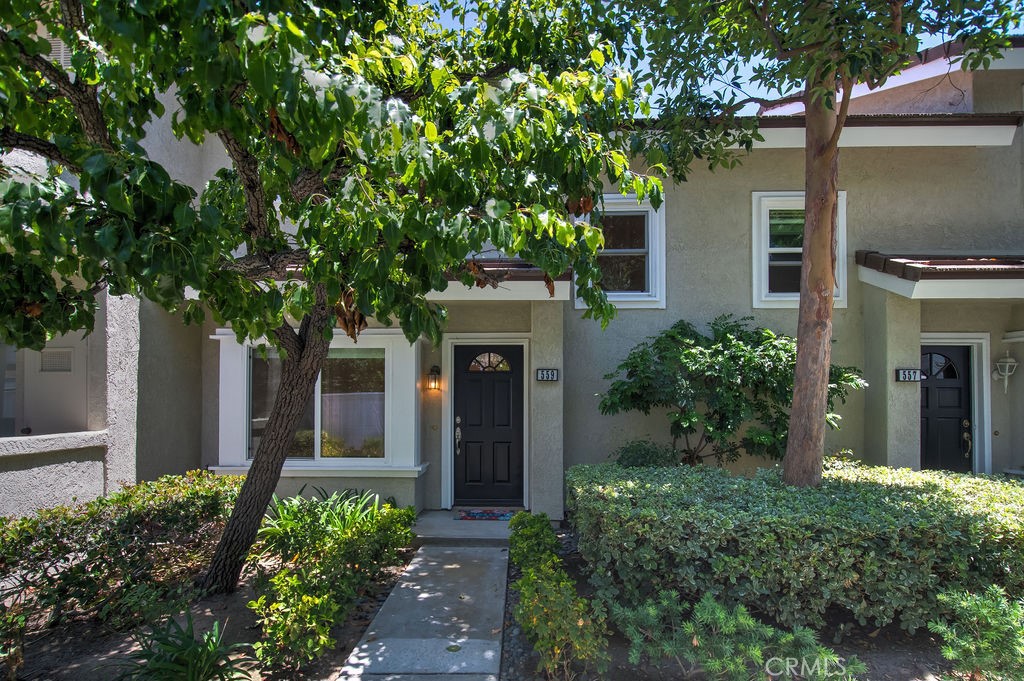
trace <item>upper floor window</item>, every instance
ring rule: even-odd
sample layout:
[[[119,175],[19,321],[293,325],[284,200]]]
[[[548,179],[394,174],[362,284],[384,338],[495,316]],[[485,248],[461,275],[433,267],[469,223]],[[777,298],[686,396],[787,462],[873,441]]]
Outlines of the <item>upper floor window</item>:
[[[638,203],[635,196],[614,195],[605,195],[603,210],[593,217],[603,229],[605,245],[598,255],[598,264],[602,273],[601,286],[612,303],[621,308],[665,308],[665,229],[663,208],[655,211],[648,201]],[[577,309],[584,305],[577,300]]]
[[[799,303],[800,278],[802,262],[802,249],[805,215],[803,191],[786,192],[753,192],[753,308],[797,308]],[[835,307],[846,307],[846,192],[839,192],[837,211],[837,247]]]

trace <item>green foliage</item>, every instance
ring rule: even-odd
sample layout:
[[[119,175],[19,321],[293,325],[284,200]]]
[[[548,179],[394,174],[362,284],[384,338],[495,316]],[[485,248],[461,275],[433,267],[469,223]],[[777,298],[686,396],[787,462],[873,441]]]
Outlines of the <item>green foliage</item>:
[[[790,633],[778,630],[757,620],[740,604],[729,610],[707,593],[691,610],[690,604],[673,591],[665,591],[635,607],[611,606],[612,620],[630,641],[629,659],[635,666],[645,657],[655,661],[666,658],[676,661],[686,676],[701,668],[707,678],[745,681],[765,678],[765,671],[769,671],[774,679],[854,679],[854,674],[864,672],[863,665],[856,660],[842,660],[834,651],[819,645],[813,631],[799,627]]]
[[[577,595],[576,585],[562,567],[558,557],[551,557],[548,561],[523,569],[523,575],[513,586],[519,593],[519,601],[515,608],[515,616],[540,657],[539,669],[543,670],[549,678],[573,679],[577,673],[574,667],[577,663],[603,671],[608,664],[606,616],[601,606]]]
[[[1015,481],[987,477],[864,466],[847,460],[829,460],[820,488],[793,488],[782,483],[778,470],[764,470],[749,479],[712,467],[624,468],[609,464],[573,467],[567,474],[568,506],[592,580],[602,598],[632,608],[670,589],[694,600],[708,593],[724,602],[745,604],[785,626],[823,627],[827,614],[851,622],[883,626],[895,620],[911,632],[943,612],[936,595],[946,588],[983,589],[991,583],[1001,584],[1013,596],[1024,594],[1024,575],[1017,567],[1024,563],[1024,486]]]
[[[258,536],[256,551],[263,560],[273,560],[281,569],[259,588],[262,593],[248,605],[257,614],[265,638],[254,646],[257,657],[266,663],[296,667],[317,657],[334,644],[330,631],[336,620],[344,616],[355,603],[358,594],[388,567],[400,563],[399,550],[411,542],[415,512],[412,508],[399,509],[381,502],[373,492],[344,492],[310,498],[298,496],[281,499],[275,496]]]
[[[4,122],[3,150],[31,149],[49,158],[52,173],[0,173],[0,344],[40,347],[50,334],[93,326],[97,291],[142,295],[198,323],[207,309],[243,336],[262,339],[283,324],[285,311],[302,320],[314,307],[318,292],[339,309],[310,332],[332,334],[336,316],[354,335],[360,314],[399,324],[411,340],[424,334],[439,341],[445,310],[425,300],[429,291],[446,289],[453,273],[467,286],[477,281],[465,258],[488,247],[529,260],[553,277],[572,268],[582,297],[601,321],[614,314],[599,286],[595,254],[604,240],[596,225],[571,221],[565,199],[601,196],[604,176],[623,192],[660,200],[660,184],[628,168],[632,119],[648,111],[630,74],[616,65],[631,24],[616,10],[583,1],[523,0],[443,5],[457,19],[468,17],[469,29],[444,28],[435,4],[322,5],[302,1],[256,8],[226,0],[144,1],[130,10],[88,0],[68,11],[28,0],[2,0],[0,15],[20,20],[0,32],[0,115]],[[143,150],[149,135],[180,138],[183,161],[192,156],[186,145],[219,136],[232,160],[199,195],[187,184],[200,178],[174,178]],[[70,75],[51,61],[49,36],[62,40],[72,51]],[[186,286],[198,291],[198,300],[186,301]]]
[[[975,594],[965,591],[945,591],[938,596],[939,604],[949,611],[949,619],[933,620],[928,623],[928,629],[944,638],[943,656],[954,662],[956,671],[972,681],[1007,681],[1024,678],[1024,602],[1008,598],[1006,592],[998,586],[990,585],[984,592]]]
[[[166,476],[154,482],[144,482],[81,505],[42,510],[33,516],[3,519],[0,534],[0,598],[9,608],[0,622],[4,650],[15,654],[8,664],[16,663],[16,651],[26,626],[40,627],[78,617],[90,617],[120,629],[167,614],[191,595],[187,584],[229,514],[241,484],[241,478],[194,471],[182,476]]]
[[[141,648],[126,655],[131,667],[120,675],[120,679],[145,681],[230,681],[249,678],[246,668],[249,659],[239,652],[244,644],[223,644],[223,632],[218,621],[213,622],[211,630],[203,633],[197,638],[191,613],[186,613],[184,627],[176,619],[170,618],[161,626],[153,626],[148,632],[134,637]]]
[[[522,569],[537,567],[555,557],[560,546],[559,540],[552,528],[550,520],[546,513],[534,514],[522,511],[515,514],[510,521],[509,558],[514,565]]]
[[[623,7],[646,30],[639,50],[646,58],[644,71],[637,77],[659,93],[653,105],[662,113],[656,127],[664,134],[647,136],[644,141],[652,144],[651,161],[666,162],[677,179],[689,174],[694,163],[731,169],[758,138],[756,117],[740,115],[745,104],[768,104],[804,91],[831,109],[836,103],[835,93],[863,83],[875,88],[912,63],[921,47],[921,36],[937,36],[964,44],[962,63],[965,68],[987,67],[1009,43],[1008,35],[1020,27],[1021,7],[1017,0],[931,0],[894,6],[888,3],[847,0],[813,4],[779,1],[754,5],[742,0],[629,0]]]
[[[657,467],[678,465],[680,461],[679,454],[672,446],[660,444],[647,440],[634,440],[623,445],[613,452],[611,458],[619,465],[625,467]]]
[[[258,659],[268,664],[298,666],[303,662],[315,659],[336,643],[329,633],[343,607],[340,601],[354,599],[355,593],[338,594],[341,589],[323,582],[324,576],[314,569],[292,568],[286,567],[271,578],[269,592],[249,603],[249,607],[255,612],[262,628],[264,639],[253,645]]]
[[[736,459],[743,453],[781,459],[785,452],[796,359],[796,340],[764,328],[750,328],[744,321],[721,315],[712,322],[707,336],[684,320],[636,346],[616,370],[604,378],[614,381],[599,403],[603,415],[637,410],[648,415],[654,409],[667,409],[673,448],[679,449],[684,463],[695,464],[712,457],[718,462]],[[833,429],[838,427],[839,416],[833,412],[836,400],[845,401],[849,391],[867,386],[855,368],[831,366],[828,393],[828,413],[822,415]]]

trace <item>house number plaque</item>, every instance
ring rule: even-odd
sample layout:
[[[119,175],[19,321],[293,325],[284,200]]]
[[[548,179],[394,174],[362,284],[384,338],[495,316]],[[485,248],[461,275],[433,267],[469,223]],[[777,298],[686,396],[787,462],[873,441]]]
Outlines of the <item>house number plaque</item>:
[[[555,382],[559,380],[559,369],[547,368],[545,369],[537,369],[536,374],[536,381],[542,381]]]
[[[923,372],[919,369],[896,369],[895,376],[896,382],[921,382],[923,379]]]

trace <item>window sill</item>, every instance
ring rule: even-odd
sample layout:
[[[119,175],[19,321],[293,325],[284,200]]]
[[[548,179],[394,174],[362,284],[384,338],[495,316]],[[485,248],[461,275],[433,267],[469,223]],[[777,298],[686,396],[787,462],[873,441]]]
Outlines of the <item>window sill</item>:
[[[666,309],[666,303],[664,297],[659,297],[652,295],[625,296],[619,297],[614,294],[607,294],[608,301],[619,309]],[[575,309],[586,309],[586,304],[578,298],[575,303]]]
[[[430,463],[425,463],[414,466],[340,466],[332,463],[332,465],[292,464],[286,463],[281,472],[281,477],[344,477],[357,478],[362,477],[385,478],[418,478],[425,472]],[[210,466],[209,470],[217,474],[238,475],[245,475],[249,469],[249,465],[235,465],[233,466]]]
[[[753,306],[754,309],[799,309],[799,297],[791,298],[764,298],[754,301]],[[846,299],[836,297],[833,303],[833,309],[843,309],[847,308],[847,304]]]

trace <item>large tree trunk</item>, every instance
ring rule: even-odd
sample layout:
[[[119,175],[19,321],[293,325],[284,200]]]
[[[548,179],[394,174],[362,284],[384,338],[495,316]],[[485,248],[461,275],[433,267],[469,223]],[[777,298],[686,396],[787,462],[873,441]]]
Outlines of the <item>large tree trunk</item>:
[[[816,486],[821,483],[826,422],[828,381],[831,358],[832,318],[835,286],[838,155],[838,135],[834,134],[843,121],[834,110],[827,108],[823,95],[813,99],[809,95],[805,98],[806,124],[805,175],[805,225],[803,243],[795,379],[786,453],[783,462],[784,481],[799,486]]]
[[[276,335],[288,354],[282,360],[282,374],[279,388],[257,451],[202,584],[205,593],[232,592],[236,587],[243,567],[275,489],[297,426],[313,394],[317,378],[328,352],[330,342],[324,338],[327,319],[326,306],[319,305],[303,321],[298,334],[286,325],[277,331]],[[243,395],[233,399],[246,399]]]

